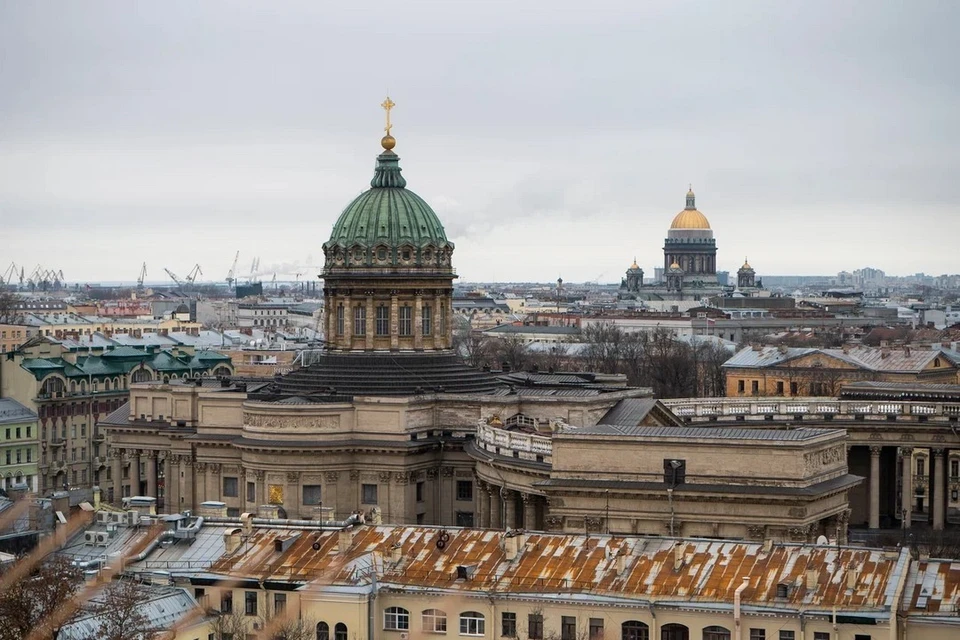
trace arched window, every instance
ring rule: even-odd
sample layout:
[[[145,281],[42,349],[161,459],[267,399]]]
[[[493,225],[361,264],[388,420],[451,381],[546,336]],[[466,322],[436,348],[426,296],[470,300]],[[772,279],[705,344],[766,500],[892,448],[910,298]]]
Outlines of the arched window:
[[[152,380],[153,377],[151,371],[145,368],[139,368],[133,372],[131,378],[133,383],[146,382]]]
[[[316,640],[330,640],[330,634],[329,625],[325,622],[322,621],[317,623],[316,628]]]
[[[366,309],[364,305],[360,304],[354,307],[354,319],[353,336],[361,336],[365,335],[366,329]]]
[[[347,626],[343,623],[336,623],[334,631],[334,640],[348,640],[348,630]]]
[[[661,640],[689,640],[689,630],[685,625],[674,623],[661,626]]]
[[[70,384],[70,393],[75,394],[77,390],[77,388],[76,381],[71,381]]]
[[[627,621],[622,624],[622,640],[649,640],[649,626],[643,622],[631,620],[632,621]]]
[[[710,626],[703,629],[703,640],[730,640],[731,636],[729,630],[723,627],[714,625],[715,626]]]
[[[65,391],[65,384],[60,378],[52,377],[48,377],[43,383],[41,387],[40,394],[43,395],[52,396],[56,393],[61,393]]]
[[[106,391],[110,391],[111,389],[111,382],[109,378],[104,380],[104,390]]]
[[[214,371],[214,377],[225,377],[231,375],[230,369],[225,366],[218,366]]]
[[[941,366],[941,362],[939,358],[935,358],[934,363],[934,367],[939,367]]]
[[[447,629],[447,616],[444,611],[435,609],[429,609],[422,612],[422,626],[424,631],[430,633],[446,633]]]
[[[483,614],[475,611],[468,611],[461,613],[459,621],[459,631],[460,635],[481,636],[485,635],[485,620]]]
[[[395,630],[404,631],[409,630],[409,611],[400,607],[387,607],[384,612],[384,630]]]

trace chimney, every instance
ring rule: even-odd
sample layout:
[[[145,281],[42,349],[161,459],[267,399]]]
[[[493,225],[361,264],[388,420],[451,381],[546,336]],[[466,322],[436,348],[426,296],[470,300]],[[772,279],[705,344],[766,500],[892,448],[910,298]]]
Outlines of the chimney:
[[[847,588],[850,589],[855,589],[858,581],[859,575],[859,570],[854,566],[850,566],[848,569],[846,578]]]
[[[807,590],[813,590],[817,589],[818,585],[818,573],[815,569],[810,569],[806,571],[806,586]]]
[[[402,545],[398,542],[391,545],[391,561],[394,563],[399,563],[402,558]]]
[[[257,517],[265,519],[279,519],[279,505],[267,504],[269,505],[260,505],[258,508]]]
[[[679,571],[683,564],[684,559],[683,546],[681,542],[677,541],[674,545],[674,571]]]
[[[616,556],[616,570],[618,575],[624,573],[626,569],[626,554],[622,552],[618,552]]]
[[[232,528],[226,530],[223,535],[225,550],[225,554],[232,554],[241,546],[241,528]]]
[[[200,504],[199,515],[206,518],[213,517],[227,517],[227,506],[225,503],[217,501],[206,501]]]
[[[339,530],[338,539],[338,548],[337,546],[338,553],[342,554],[347,553],[352,545],[352,534],[349,529]]]
[[[904,344],[903,351],[905,357],[910,357],[911,353],[911,349],[909,346],[905,345]]]
[[[517,537],[509,533],[505,535],[504,542],[504,551],[506,560],[511,561],[517,557],[518,553]]]
[[[772,552],[773,546],[773,540],[770,538],[766,538],[763,542],[762,548],[763,552],[768,554]]]
[[[243,513],[240,517],[242,527],[244,535],[251,535],[253,531],[253,514],[249,513]]]

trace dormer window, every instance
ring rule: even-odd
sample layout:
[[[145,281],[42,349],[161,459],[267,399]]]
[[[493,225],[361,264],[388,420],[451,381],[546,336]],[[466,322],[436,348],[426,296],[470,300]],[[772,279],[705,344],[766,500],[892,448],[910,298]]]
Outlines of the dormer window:
[[[377,259],[381,261],[385,261],[387,258],[387,251],[385,247],[381,247],[377,249]]]

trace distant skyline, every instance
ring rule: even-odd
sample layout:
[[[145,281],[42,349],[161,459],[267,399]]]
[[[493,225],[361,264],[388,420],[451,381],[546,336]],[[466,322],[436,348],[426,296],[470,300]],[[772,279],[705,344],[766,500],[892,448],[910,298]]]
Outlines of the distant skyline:
[[[663,240],[690,182],[718,240],[718,269],[735,272],[746,256],[762,275],[824,275],[869,266],[897,275],[957,273],[960,265],[949,245],[960,235],[960,216],[953,187],[960,165],[960,90],[955,64],[960,54],[953,32],[960,19],[960,4],[929,2],[620,2],[482,3],[372,2],[360,7],[310,2],[240,3],[212,0],[202,3],[0,3],[0,219],[6,241],[0,255],[0,274],[12,262],[63,270],[69,281],[135,280],[145,260],[150,280],[161,280],[164,266],[183,276],[198,262],[206,279],[223,279],[240,249],[239,276],[245,277],[256,255],[265,274],[283,265],[322,265],[322,245],[343,207],[369,184],[384,122],[380,103],[388,93],[396,103],[393,132],[408,185],[432,205],[457,247],[453,261],[466,281],[618,281],[635,256],[645,271],[661,264]]]

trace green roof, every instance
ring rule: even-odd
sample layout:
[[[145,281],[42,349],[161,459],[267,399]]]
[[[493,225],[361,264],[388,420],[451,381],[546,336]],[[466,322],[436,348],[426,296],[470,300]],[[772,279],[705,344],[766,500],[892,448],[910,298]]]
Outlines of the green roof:
[[[365,250],[364,264],[377,266],[387,262],[394,265],[400,264],[401,258],[398,248],[405,246],[421,249],[432,247],[435,252],[453,248],[453,244],[448,241],[442,224],[430,206],[419,196],[406,188],[406,182],[400,172],[399,157],[391,151],[384,151],[378,158],[374,177],[371,182],[371,188],[363,193],[347,206],[333,227],[329,241],[323,245],[328,258],[333,250],[350,251],[359,248]],[[387,249],[387,258],[378,258],[377,248]],[[347,264],[356,264],[356,256],[351,255]],[[421,257],[419,253],[413,260],[419,262]]]

